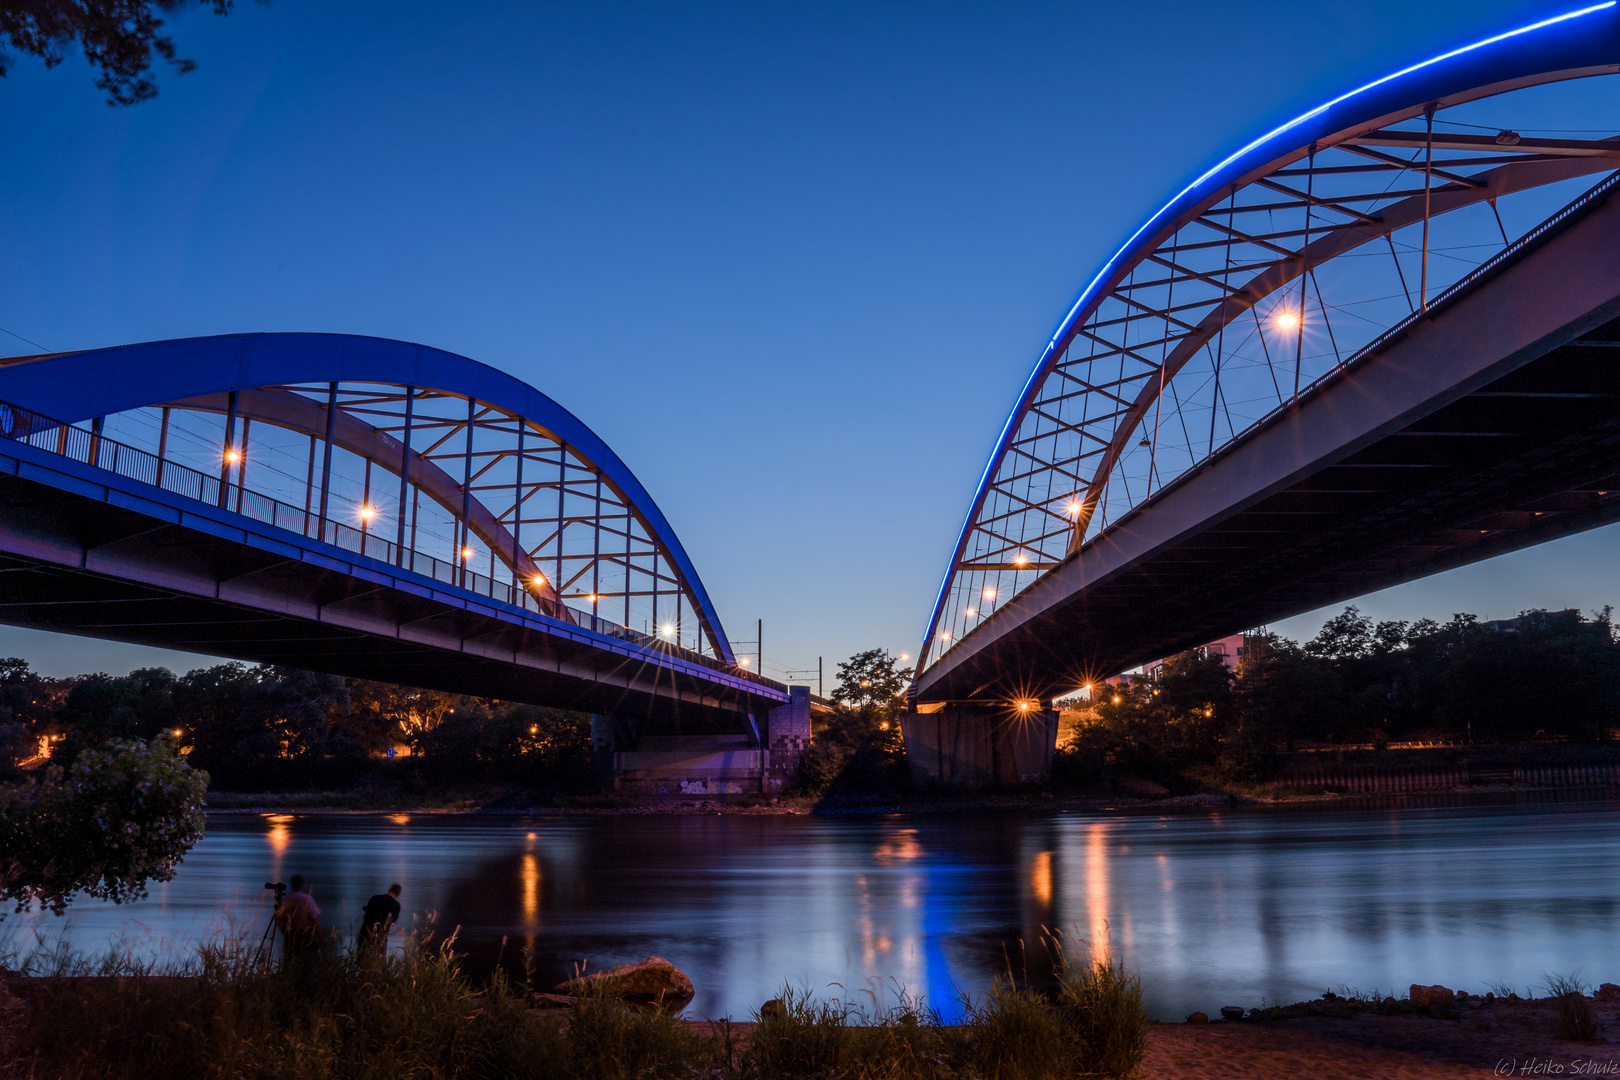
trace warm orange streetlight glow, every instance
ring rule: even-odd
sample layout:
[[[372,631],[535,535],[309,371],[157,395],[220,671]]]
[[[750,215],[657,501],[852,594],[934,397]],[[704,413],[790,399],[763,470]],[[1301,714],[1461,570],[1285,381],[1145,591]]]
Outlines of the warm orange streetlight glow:
[[[667,637],[673,637],[675,629],[674,625],[671,623],[667,623],[663,626],[662,631],[663,635]]]
[[[870,684],[868,680],[861,680],[860,686],[864,688],[869,686]]]
[[[983,598],[993,600],[996,595],[996,589],[993,587],[986,587],[982,592]]]
[[[1026,556],[1022,553],[1018,553],[1014,559],[1015,565],[1022,566],[1027,564],[1028,560]]]
[[[1019,707],[1020,711],[1028,711],[1030,707],[1029,702],[1020,702]]]
[[[1297,329],[1300,324],[1300,319],[1298,314],[1288,309],[1284,309],[1273,317],[1274,324],[1279,330],[1287,332]]]
[[[538,725],[536,724],[530,726],[530,734],[538,734]]]
[[[474,552],[470,547],[463,547],[461,554],[464,561],[470,560],[473,556]]]
[[[1082,504],[1077,500],[1072,500],[1067,506],[1067,511],[1070,517],[1077,519],[1080,515],[1082,508]]]
[[[598,596],[595,594],[588,594],[586,598],[592,605],[596,604],[598,600]]]
[[[899,658],[901,662],[908,662],[910,658],[908,653],[902,653]]]
[[[376,513],[375,508],[368,504],[364,504],[360,507],[359,514],[362,520],[369,523],[375,517]]]
[[[880,730],[887,730],[889,727],[889,722],[884,721],[880,723]]]
[[[745,656],[738,659],[739,666],[746,667],[750,664],[750,657]]]
[[[241,459],[241,454],[236,448],[228,448],[224,453],[224,459],[227,465],[232,465],[238,463]]]
[[[179,728],[175,728],[172,733],[175,738],[180,738],[183,734],[183,730]]]
[[[546,584],[546,579],[544,575],[536,573],[532,579],[532,584],[537,588],[543,588]]]
[[[966,616],[970,617],[974,617],[977,613],[975,609],[971,608],[967,608],[965,612]]]
[[[947,631],[943,631],[941,635],[942,639],[949,641],[952,637],[951,633]]]

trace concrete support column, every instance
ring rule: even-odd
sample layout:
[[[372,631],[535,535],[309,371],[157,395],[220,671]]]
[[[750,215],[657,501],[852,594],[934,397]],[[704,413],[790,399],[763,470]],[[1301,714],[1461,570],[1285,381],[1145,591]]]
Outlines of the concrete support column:
[[[919,711],[905,716],[902,731],[912,778],[919,787],[947,786],[966,789],[1042,782],[1049,776],[1057,737],[1058,713],[1052,709],[1020,710],[1004,707],[951,704],[921,706]]]
[[[810,688],[806,686],[789,686],[790,698],[788,703],[770,711],[768,715],[765,737],[766,752],[763,758],[763,789],[772,794],[779,793],[792,779],[811,740]]]
[[[615,757],[617,753],[631,748],[632,734],[627,723],[616,717],[604,714],[591,714],[591,741],[590,755],[593,774],[603,792],[612,793],[617,792],[617,771]]]

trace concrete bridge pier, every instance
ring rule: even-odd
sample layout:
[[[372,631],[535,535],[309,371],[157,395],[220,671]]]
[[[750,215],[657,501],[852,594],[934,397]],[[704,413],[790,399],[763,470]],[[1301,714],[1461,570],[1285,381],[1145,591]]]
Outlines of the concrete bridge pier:
[[[779,795],[791,784],[811,735],[811,703],[809,686],[790,686],[790,700],[762,717],[750,716],[751,731],[740,733],[685,735],[637,735],[632,724],[608,715],[592,715],[592,765],[603,791],[644,796],[693,797]]]
[[[919,787],[941,786],[968,789],[1042,782],[1049,776],[1056,743],[1059,713],[1053,709],[1026,709],[953,703],[926,703],[904,718],[903,736],[912,777]]]

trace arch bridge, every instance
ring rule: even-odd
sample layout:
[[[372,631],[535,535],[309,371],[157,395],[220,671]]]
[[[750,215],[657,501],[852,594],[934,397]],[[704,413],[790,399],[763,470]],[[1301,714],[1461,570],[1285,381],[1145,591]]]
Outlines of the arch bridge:
[[[1251,141],[1179,190],[1096,271],[1040,355],[997,439],[956,542],[924,635],[906,740],[924,774],[950,779],[1014,778],[1033,759],[992,734],[1045,711],[1045,703],[1120,670],[1260,624],[1620,518],[1620,125],[1620,9],[1612,1],[1566,12],[1411,65],[1335,97]]]
[[[789,688],[755,674],[735,654],[693,565],[656,503],[618,456],[582,422],[546,395],[488,366],[442,351],[395,341],[328,334],[244,334],[149,343],[3,361],[0,377],[0,622],[612,715],[659,733],[743,732],[758,746],[768,713],[790,700]]]

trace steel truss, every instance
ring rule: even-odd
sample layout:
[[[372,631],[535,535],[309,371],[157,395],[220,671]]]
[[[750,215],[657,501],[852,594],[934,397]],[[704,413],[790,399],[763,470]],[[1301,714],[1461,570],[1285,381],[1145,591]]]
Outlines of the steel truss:
[[[217,474],[219,482],[206,488],[226,508],[243,512],[245,500],[271,503],[270,520],[442,580],[605,632],[655,639],[667,646],[731,663],[731,654],[647,515],[599,463],[540,422],[463,394],[434,388],[367,382],[281,384],[196,396],[125,411],[92,421],[93,436],[154,454],[154,483],[173,488],[162,472]]]
[[[1613,65],[1562,69],[1415,101],[1278,151],[1225,183],[1187,192],[1108,264],[1055,335],[1005,427],[950,563],[919,656],[923,672],[1003,605],[1086,544],[1095,543],[1164,487],[1208,461],[1272,413],[1294,406],[1303,391],[1354,363],[1360,350],[1511,244],[1507,219],[1524,231],[1594,181],[1620,168],[1620,138],[1539,137],[1478,122],[1512,115],[1513,93],[1528,86],[1620,71]]]

